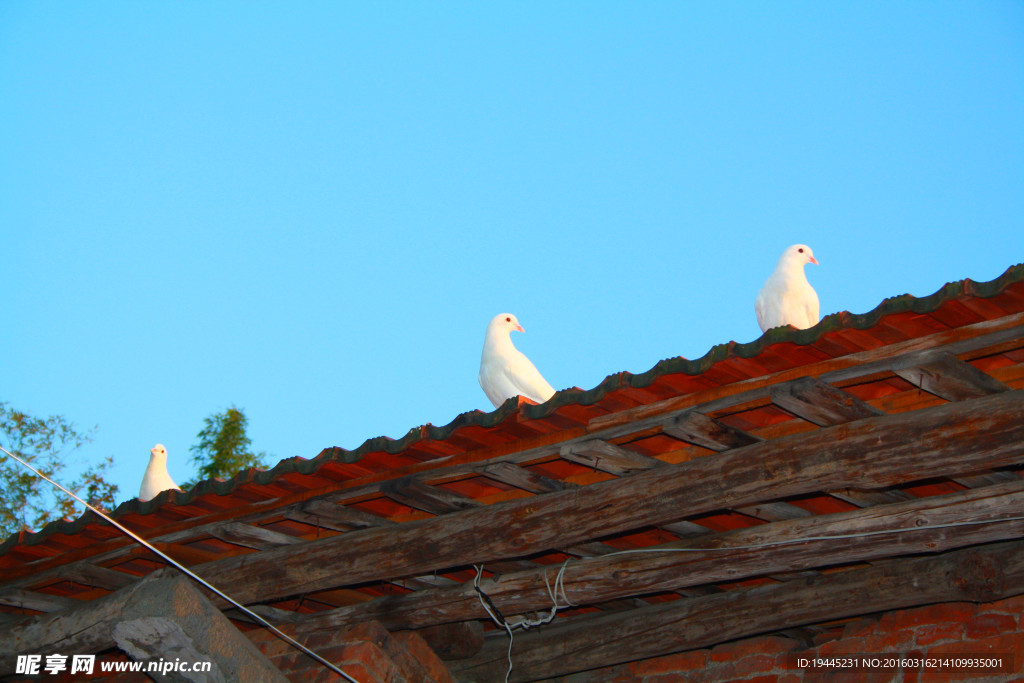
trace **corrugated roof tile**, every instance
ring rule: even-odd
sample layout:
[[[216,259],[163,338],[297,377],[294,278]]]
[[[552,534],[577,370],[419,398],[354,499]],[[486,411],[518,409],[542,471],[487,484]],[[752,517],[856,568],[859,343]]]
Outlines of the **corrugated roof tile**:
[[[156,529],[232,507],[300,494],[305,490],[374,473],[378,475],[414,463],[473,450],[500,446],[516,440],[585,426],[590,420],[672,396],[674,392],[697,391],[757,377],[784,369],[860,351],[1020,311],[1024,305],[1024,265],[1017,265],[991,282],[978,283],[968,280],[950,283],[928,297],[916,298],[907,294],[887,299],[870,312],[858,315],[845,312],[831,315],[809,330],[773,329],[749,344],[730,343],[715,346],[699,359],[672,358],[661,361],[644,374],[618,373],[608,377],[592,390],[566,389],[541,406],[511,399],[491,413],[472,411],[461,414],[446,426],[426,425],[412,429],[400,439],[381,437],[368,440],[354,450],[327,447],[315,459],[288,458],[269,470],[248,470],[227,481],[205,481],[186,493],[166,492],[149,502],[127,501],[114,510],[114,516],[135,529]],[[53,555],[58,533],[73,537],[87,525],[99,523],[91,512],[73,521],[56,521],[38,532],[18,534],[0,544],[0,567]],[[770,423],[776,417],[766,408],[762,418]]]

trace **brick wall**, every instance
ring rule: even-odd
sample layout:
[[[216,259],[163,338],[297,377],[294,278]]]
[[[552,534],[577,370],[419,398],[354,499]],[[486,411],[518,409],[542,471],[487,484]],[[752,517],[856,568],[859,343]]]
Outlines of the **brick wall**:
[[[904,681],[910,683],[957,681],[977,681],[983,683],[1024,683],[1024,595],[987,604],[949,603],[893,612],[849,622],[818,635],[813,645],[785,637],[773,636],[750,638],[706,649],[686,652],[552,679],[563,683],[612,683],[619,682],[668,683],[682,680],[697,683],[744,681],[751,683],[796,683],[801,681],[868,682]],[[869,667],[841,674],[835,671],[799,666],[799,659],[830,658],[881,653],[933,659],[969,655],[1003,656],[1004,668],[1002,672],[971,670],[939,670],[922,666],[887,669]]]
[[[409,632],[392,634],[377,622],[367,622],[354,627],[296,638],[302,643],[362,683],[453,683],[452,678],[439,658],[417,634]],[[324,683],[345,680],[315,660],[266,630],[253,630],[245,633],[287,678],[295,683]],[[281,630],[295,638],[290,628],[284,626]]]
[[[447,669],[435,653],[418,634],[411,632],[389,633],[379,622],[367,622],[351,628],[297,637],[299,641],[336,665],[361,683],[454,683]],[[346,680],[264,628],[253,628],[244,633],[289,680],[295,683],[325,683]],[[164,678],[158,675],[153,678],[141,673],[101,673],[98,663],[92,675],[79,674],[45,675],[15,679],[57,683],[68,683],[86,681],[116,681],[120,683],[148,683]],[[97,662],[130,662],[129,657],[117,649],[98,654]],[[291,637],[296,637],[293,628],[287,625],[277,626]]]

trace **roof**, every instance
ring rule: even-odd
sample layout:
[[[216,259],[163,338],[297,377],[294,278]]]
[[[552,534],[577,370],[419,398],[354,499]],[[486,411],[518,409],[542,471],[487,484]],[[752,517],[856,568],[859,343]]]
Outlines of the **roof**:
[[[352,451],[337,447],[325,448],[316,458],[289,457],[270,470],[249,469],[228,480],[206,480],[187,492],[169,491],[145,503],[135,498],[120,504],[111,516],[132,521],[136,515],[157,515],[159,519],[138,523],[143,530],[198,517],[240,504],[304,495],[330,485],[402,470],[421,471],[417,464],[455,457],[482,448],[492,448],[533,433],[549,433],[570,427],[580,427],[627,407],[646,405],[717,386],[733,384],[831,358],[838,358],[945,330],[957,328],[1024,310],[1024,264],[1011,267],[993,281],[978,283],[968,279],[948,283],[932,295],[921,298],[906,294],[889,298],[867,314],[852,314],[845,311],[829,315],[811,329],[775,328],[750,343],[730,342],[715,346],[699,359],[672,358],[661,361],[645,373],[616,372],[589,391],[576,388],[560,391],[544,405],[511,399],[493,412],[473,411],[461,414],[442,428],[429,424],[413,428],[398,440],[383,436],[369,439]],[[26,530],[0,543],[0,558],[11,554],[13,561],[0,559],[0,567],[59,554],[89,544],[105,534],[87,534],[92,525],[110,529],[90,511],[75,520],[57,520],[36,533]],[[90,541],[62,543],[54,538],[52,548],[28,552],[24,547],[41,545],[54,535],[78,535],[85,530]],[[232,502],[211,497],[238,496]]]
[[[780,569],[721,572],[733,562],[718,562],[689,578],[613,590],[595,575],[581,579],[589,566],[629,573],[610,552],[675,544],[704,545],[767,534],[797,533],[787,525],[870,524],[856,515],[874,508],[885,510],[890,527],[901,514],[922,514],[921,501],[977,506],[972,491],[1014,496],[1024,461],[1019,431],[1024,373],[1024,264],[989,282],[953,281],[929,297],[897,296],[865,314],[834,313],[809,330],[773,329],[752,343],[716,345],[701,359],[671,358],[642,374],[616,373],[591,390],[566,389],[542,405],[512,399],[491,413],[465,412],[445,427],[416,427],[400,439],[372,438],[353,451],[329,447],[313,459],[291,458],[266,471],[251,470],[226,481],[205,481],[187,493],[168,491],[149,502],[129,501],[113,512],[116,518],[245,603],[261,603],[270,614],[314,628],[372,616],[391,628],[419,628],[446,621],[487,620],[471,587],[475,564],[484,563],[488,589],[507,615],[551,606],[549,594],[520,590],[514,599],[498,590],[503,582],[536,580],[543,570],[575,557],[574,580],[590,599],[560,613],[560,624],[598,618],[593,616],[781,583]],[[70,600],[95,600],[163,565],[89,513],[76,520],[52,523],[37,533],[23,533],[0,544],[0,595],[19,595],[1,610],[44,612]],[[887,536],[888,547],[836,555],[825,568],[806,558],[793,566],[814,576],[872,566],[864,558],[919,554],[922,548]],[[394,608],[438,599],[459,590],[466,605],[443,617],[425,607]],[[979,543],[972,528],[928,540],[937,551]],[[1021,535],[1008,521],[983,539],[987,542]],[[475,667],[497,666],[490,661],[459,665],[470,679]]]

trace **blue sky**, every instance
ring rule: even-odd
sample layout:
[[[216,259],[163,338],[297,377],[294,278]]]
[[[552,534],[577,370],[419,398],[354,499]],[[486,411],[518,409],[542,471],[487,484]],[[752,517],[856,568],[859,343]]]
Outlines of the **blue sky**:
[[[785,246],[809,243],[822,265],[807,267],[825,312],[870,310],[889,295],[926,295],[957,278],[988,280],[1024,259],[1024,2],[598,2],[414,3],[40,2],[0,2],[0,255],[3,265],[0,399],[36,415],[62,414],[81,427],[98,426],[93,443],[73,454],[72,470],[111,454],[122,500],[135,496],[153,443],[167,445],[171,474],[181,482],[194,474],[189,451],[206,416],[234,404],[246,410],[254,447],[276,457],[314,456],[325,446],[353,447],[378,434],[397,438],[427,421],[443,426],[464,411],[491,407],[475,380],[485,325],[498,312],[515,312],[528,332],[512,338],[555,387],[593,387],[611,372],[644,372],[664,357],[701,357],[713,344],[759,337],[752,301]]]

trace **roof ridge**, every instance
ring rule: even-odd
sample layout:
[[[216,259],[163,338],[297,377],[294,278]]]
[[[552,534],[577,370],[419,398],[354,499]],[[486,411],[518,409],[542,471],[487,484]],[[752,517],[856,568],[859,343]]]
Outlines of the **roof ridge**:
[[[752,342],[740,343],[733,341],[713,346],[702,357],[692,360],[680,356],[661,360],[646,372],[635,374],[625,371],[611,374],[589,391],[577,388],[563,389],[543,404],[521,403],[513,397],[491,412],[476,410],[461,413],[446,425],[440,427],[429,423],[412,428],[398,440],[383,435],[368,439],[353,450],[336,447],[325,448],[312,460],[296,456],[283,459],[268,470],[250,468],[226,480],[204,480],[187,492],[165,491],[149,501],[141,502],[136,498],[122,502],[110,515],[116,518],[129,514],[149,514],[166,502],[187,505],[197,498],[209,494],[226,495],[247,484],[268,485],[284,474],[312,475],[328,462],[356,463],[374,451],[397,455],[420,441],[445,441],[463,427],[495,427],[516,414],[527,420],[548,417],[566,405],[592,405],[617,389],[647,387],[660,377],[672,374],[700,375],[716,364],[731,357],[753,358],[772,345],[783,343],[802,345],[813,344],[829,333],[843,329],[869,329],[888,315],[907,312],[926,314],[936,310],[948,301],[963,297],[990,298],[998,295],[1011,285],[1024,281],[1024,262],[1010,267],[994,280],[979,283],[968,278],[947,283],[932,294],[924,297],[902,294],[886,298],[871,311],[861,314],[842,311],[828,315],[813,327],[801,330],[785,327],[771,329]],[[73,534],[100,518],[94,512],[87,511],[75,520],[63,519],[51,522],[37,532],[24,530],[10,536],[0,544],[0,557],[21,544],[36,545],[55,533]]]

